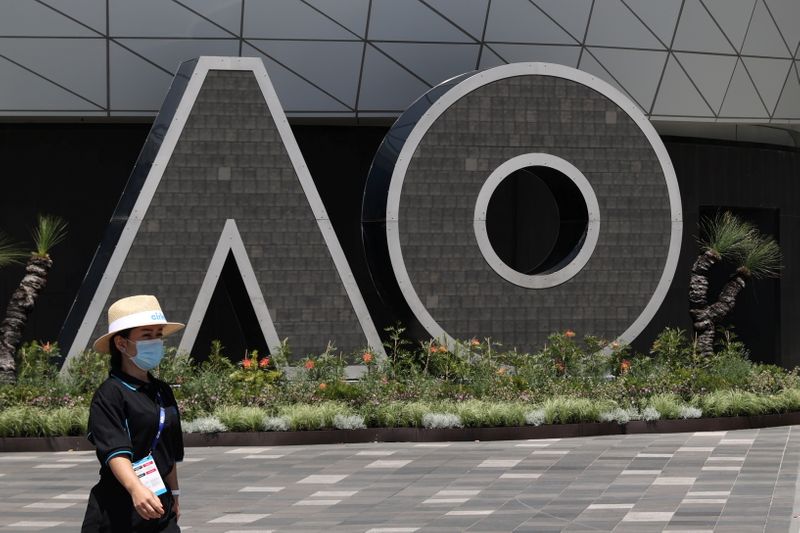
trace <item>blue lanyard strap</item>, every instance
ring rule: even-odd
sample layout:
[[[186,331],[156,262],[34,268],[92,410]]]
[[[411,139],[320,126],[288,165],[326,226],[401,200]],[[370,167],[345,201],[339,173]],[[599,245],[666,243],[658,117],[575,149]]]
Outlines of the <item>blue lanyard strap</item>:
[[[160,393],[157,393],[157,401],[159,405],[159,419],[157,432],[152,442],[150,449],[150,454],[155,449],[158,442],[162,433],[165,423],[165,411],[161,397]]]

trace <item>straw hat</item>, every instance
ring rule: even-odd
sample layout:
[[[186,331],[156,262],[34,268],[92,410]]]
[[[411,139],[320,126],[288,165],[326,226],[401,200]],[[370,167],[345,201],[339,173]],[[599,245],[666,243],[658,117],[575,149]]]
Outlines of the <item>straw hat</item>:
[[[93,345],[94,350],[103,353],[110,353],[110,341],[113,336],[121,331],[136,327],[158,325],[163,325],[163,336],[167,336],[184,328],[184,324],[179,323],[167,322],[156,297],[151,295],[137,295],[120,299],[111,305],[108,310],[108,318],[109,328],[108,333],[97,339]]]

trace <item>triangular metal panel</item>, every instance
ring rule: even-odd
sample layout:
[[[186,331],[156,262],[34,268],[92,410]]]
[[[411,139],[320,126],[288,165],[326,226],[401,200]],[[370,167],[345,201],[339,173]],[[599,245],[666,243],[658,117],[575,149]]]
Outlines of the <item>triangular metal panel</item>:
[[[424,41],[443,42],[464,42],[475,43],[475,38],[457,27],[446,19],[438,15],[420,2],[399,2],[395,0],[373,0],[371,6],[368,39],[375,40]]]
[[[69,92],[23,68],[5,59],[0,58],[0,87],[0,110],[26,110],[30,111],[67,110],[100,110],[96,105]]]
[[[579,44],[579,42],[558,26],[528,0],[505,0],[501,2],[496,1],[491,3],[485,38],[487,41],[510,42],[534,44]]]
[[[62,333],[70,358],[84,348],[91,339],[105,332],[99,319],[108,302],[125,295],[153,290],[176,321],[188,320],[214,250],[220,247],[219,227],[234,218],[262,292],[269,297],[271,318],[279,335],[286,337],[299,355],[323,349],[328,340],[347,352],[368,345],[383,355],[380,340],[316,188],[262,62],[255,58],[203,57],[182,66],[148,140],[112,220],[124,227],[117,233],[109,230],[81,290],[92,295],[84,310],[73,308],[81,317],[68,317],[67,322],[78,325],[73,336]]]
[[[586,32],[590,12],[592,8],[592,0],[574,0],[567,2],[560,0],[534,0],[534,3],[551,17],[578,41],[581,42]]]
[[[765,58],[741,57],[744,64],[753,80],[760,95],[770,114],[774,109],[792,64],[791,60]]]
[[[90,27],[97,32],[101,34],[106,34],[106,10],[107,4],[106,0],[40,0],[41,3],[48,5],[57,10],[73,18]]]
[[[243,33],[244,39],[358,39],[357,35],[346,26],[326,16],[300,0],[286,0],[279,2],[261,1],[257,2],[249,1],[244,3],[245,7]]]
[[[261,58],[269,70],[271,79],[286,112],[339,111],[347,111],[351,110],[345,102],[337,100],[332,94],[328,94],[321,88],[314,85],[310,81],[291,71],[257,48],[257,41],[248,42],[243,47],[243,56],[255,56]]]
[[[753,15],[742,49],[742,54],[781,57],[790,58],[795,50],[789,50],[771,16],[762,0],[758,0]],[[800,25],[800,19],[794,22]]]
[[[361,38],[365,36],[369,6],[369,0],[305,0],[311,5],[320,10],[333,19]]]
[[[47,39],[47,46],[58,50],[60,60],[54,61],[52,56],[42,53],[42,49],[27,39],[3,38],[0,42],[0,54],[18,63],[48,79],[73,91],[102,108],[106,105],[107,86],[106,71],[106,43],[104,39]]]
[[[281,344],[267,305],[237,226],[234,219],[226,220],[217,245],[197,295],[179,344],[178,351],[184,353],[191,353],[198,333],[205,317],[210,302],[221,276],[228,255],[232,254],[263,335],[272,354],[276,353]]]
[[[355,103],[364,44],[360,42],[250,40],[248,42],[275,60],[289,67],[318,87],[323,89],[350,107],[354,107]]]
[[[120,39],[113,40],[166,70],[174,74],[183,62],[203,55],[226,56],[238,56],[239,44],[239,39]]]
[[[579,69],[589,73],[605,81],[618,89],[629,97],[633,98],[622,85],[616,81],[603,65],[599,63],[587,49],[583,53],[580,58]]]
[[[98,33],[74,21],[37,2],[30,0],[4,0],[3,5],[3,15],[0,19],[0,35],[23,35],[29,37],[37,36],[56,37],[97,37]]]
[[[667,57],[667,52],[640,50],[610,49],[603,48],[590,48],[592,54],[626,90],[646,113],[651,108],[656,91]]]
[[[645,25],[641,23],[631,11],[619,0],[596,0],[592,14],[586,39],[586,44],[596,46],[618,46],[632,48],[665,48],[662,44]]]
[[[234,37],[231,33],[200,16],[195,14],[173,1],[155,0],[137,0],[133,2],[126,0],[109,0],[109,20],[110,36],[115,37],[144,37],[183,38],[192,37],[199,38],[208,37],[215,38]]]
[[[245,2],[241,0],[172,0],[181,5],[188,10],[190,9],[197,12],[207,19],[220,26],[232,34],[238,36],[241,32],[242,12],[241,14],[242,6]]]
[[[730,41],[731,41],[737,51],[740,51],[754,10],[756,0],[703,0],[704,4]]]
[[[774,113],[772,119],[800,119],[800,60],[794,65],[784,86]]]
[[[446,44],[414,43],[375,43],[376,46],[388,54],[398,62],[424,79],[431,85],[436,85],[445,80],[457,75],[474,70],[477,61],[480,45],[476,44]]]
[[[715,112],[719,112],[723,99],[734,69],[737,63],[737,57],[730,55],[683,53],[674,53],[677,59]]]
[[[403,111],[415,100],[430,89],[430,85],[418,79],[388,58],[372,46],[367,46],[365,54],[360,93],[359,111]]]
[[[673,51],[694,51],[708,53],[716,53],[731,54],[737,52],[719,28],[712,17],[699,0],[685,0],[673,45]]]
[[[110,62],[112,66],[109,77],[110,81],[110,107],[116,111],[129,110],[154,111],[158,110],[169,88],[172,78],[170,74],[155,66],[111,40],[109,51]]]
[[[663,78],[654,103],[652,115],[679,117],[712,117],[714,114],[673,56],[669,56]]]
[[[767,117],[769,114],[761,100],[741,60],[737,64],[720,111],[720,117],[752,118],[759,117]]]
[[[766,0],[766,4],[783,37],[787,43],[789,48],[793,53],[797,54],[800,43],[800,3],[796,0]]]
[[[486,13],[488,5],[488,0],[425,0],[425,3],[435,9],[448,19],[459,26],[477,40],[481,40],[486,21]]]
[[[497,44],[488,43],[484,45],[481,53],[479,69],[485,69],[506,64],[508,62],[499,56],[493,50]],[[523,44],[518,46],[524,46]]]
[[[559,46],[537,45],[509,44],[492,43],[492,47],[507,63],[520,62],[543,62],[560,64],[576,68],[580,52],[580,46]]]
[[[625,3],[641,18],[644,23],[661,41],[665,46],[669,46],[676,29],[678,18],[683,0],[659,0],[655,2],[651,0],[625,0]]]

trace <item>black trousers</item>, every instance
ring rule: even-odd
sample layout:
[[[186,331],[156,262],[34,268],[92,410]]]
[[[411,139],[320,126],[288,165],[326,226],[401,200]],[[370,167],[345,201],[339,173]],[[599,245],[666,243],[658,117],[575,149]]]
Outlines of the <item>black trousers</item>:
[[[133,507],[132,500],[127,491],[115,480],[102,480],[92,488],[83,523],[80,533],[147,533],[154,532],[177,533],[181,532],[173,506],[174,501],[171,493],[167,492],[159,497],[165,512],[160,519],[144,520]]]

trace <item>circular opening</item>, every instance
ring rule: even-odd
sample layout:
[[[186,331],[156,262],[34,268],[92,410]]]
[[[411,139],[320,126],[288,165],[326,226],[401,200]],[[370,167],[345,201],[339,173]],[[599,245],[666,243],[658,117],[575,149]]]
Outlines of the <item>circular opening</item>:
[[[586,202],[583,195],[575,182],[557,169],[543,166],[527,166],[514,171],[503,179],[494,190],[489,200],[486,213],[486,228],[489,242],[496,255],[510,268],[517,272],[528,275],[541,275],[556,271],[574,259],[586,238],[589,218]]]

